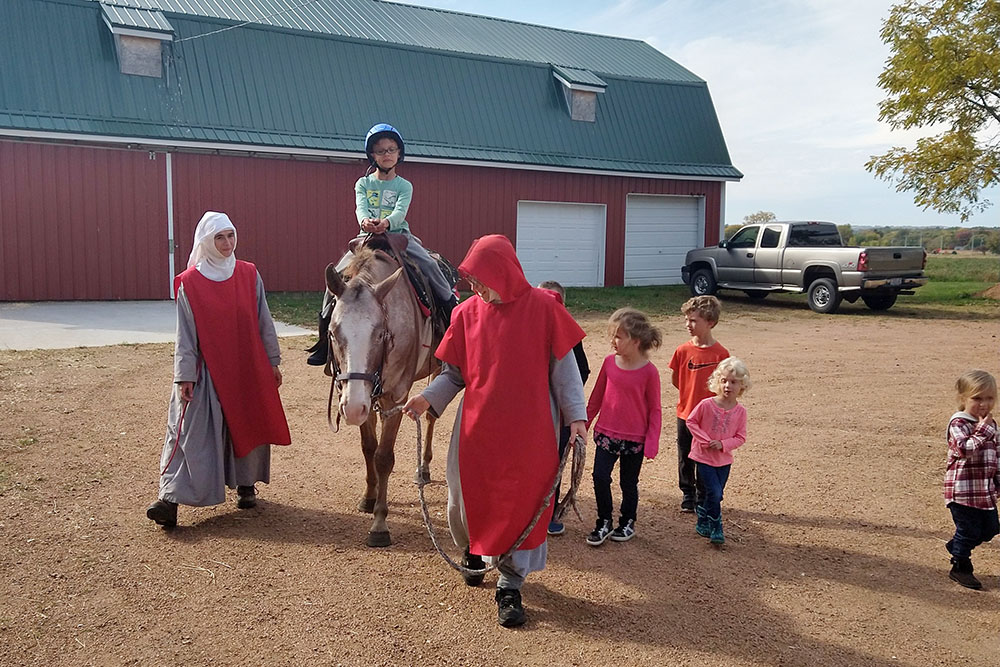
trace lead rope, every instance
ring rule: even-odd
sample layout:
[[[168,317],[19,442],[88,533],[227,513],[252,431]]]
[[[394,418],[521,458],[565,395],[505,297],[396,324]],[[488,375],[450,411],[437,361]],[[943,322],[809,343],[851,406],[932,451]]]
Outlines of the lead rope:
[[[578,518],[582,519],[575,502],[577,489],[582,479],[585,465],[585,442],[578,435],[573,447],[567,447],[563,454],[556,474],[548,492],[532,520],[509,549],[496,559],[493,564],[483,569],[472,569],[455,562],[440,546],[431,520],[424,493],[424,487],[428,482],[422,479],[417,483],[423,519],[432,543],[439,554],[452,568],[465,575],[481,575],[497,569],[502,561],[507,560],[521,545],[536,526],[542,515],[552,502],[556,489],[560,483],[565,466],[569,457],[569,450],[573,450],[570,487],[561,501],[557,498],[553,516],[557,521],[563,517],[567,509],[571,507]],[[418,470],[422,460],[423,449],[420,421],[416,422],[417,440],[416,452]],[[385,418],[403,409],[402,404],[382,413]]]

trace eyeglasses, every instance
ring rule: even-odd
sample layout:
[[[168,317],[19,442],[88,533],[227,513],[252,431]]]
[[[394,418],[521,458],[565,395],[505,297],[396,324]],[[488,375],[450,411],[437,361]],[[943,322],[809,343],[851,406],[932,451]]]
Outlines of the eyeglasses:
[[[379,150],[374,150],[373,154],[379,157],[382,157],[386,155],[395,155],[399,152],[399,148],[391,148],[387,149]]]

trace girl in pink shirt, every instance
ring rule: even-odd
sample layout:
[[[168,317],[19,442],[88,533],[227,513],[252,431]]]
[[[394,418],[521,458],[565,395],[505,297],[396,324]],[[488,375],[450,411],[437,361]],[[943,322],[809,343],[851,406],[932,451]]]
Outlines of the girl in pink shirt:
[[[593,478],[598,510],[598,517],[595,529],[586,539],[590,546],[600,546],[609,536],[613,541],[626,542],[634,536],[638,496],[638,478],[644,456],[650,460],[657,455],[661,428],[660,382],[658,369],[648,360],[649,350],[660,347],[662,341],[660,331],[650,323],[644,314],[634,309],[623,308],[616,311],[609,320],[608,331],[614,353],[605,358],[587,406],[588,426],[599,413],[594,431],[595,451]],[[615,463],[620,460],[619,472],[622,497],[618,527],[612,530],[613,504],[611,490],[611,474]]]
[[[743,361],[730,356],[719,363],[709,379],[709,387],[716,395],[701,401],[687,417],[687,425],[692,435],[691,459],[697,462],[699,479],[704,481],[705,495],[704,503],[696,507],[697,518],[696,529],[699,535],[710,538],[712,544],[723,544],[724,540],[721,512],[721,502],[733,459],[732,451],[744,444],[746,437],[747,412],[737,399],[751,386],[748,370]]]

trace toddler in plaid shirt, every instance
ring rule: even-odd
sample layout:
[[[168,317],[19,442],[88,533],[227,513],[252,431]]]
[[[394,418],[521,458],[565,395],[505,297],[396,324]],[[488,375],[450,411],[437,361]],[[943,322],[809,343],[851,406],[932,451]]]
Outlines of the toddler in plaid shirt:
[[[997,507],[998,488],[1000,484],[998,469],[998,430],[992,412],[997,393],[997,383],[993,376],[982,370],[971,370],[962,375],[956,383],[960,411],[953,415],[948,426],[948,459],[944,482],[944,497],[956,527],[954,537],[945,545],[951,555],[952,568],[949,577],[963,586],[977,590],[983,588],[981,583],[974,575],[970,555],[974,548],[1000,534]]]

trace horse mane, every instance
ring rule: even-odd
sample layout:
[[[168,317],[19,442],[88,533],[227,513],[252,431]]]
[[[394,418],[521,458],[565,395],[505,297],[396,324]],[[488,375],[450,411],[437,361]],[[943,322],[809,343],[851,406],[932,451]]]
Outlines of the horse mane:
[[[383,252],[367,247],[361,247],[354,251],[354,256],[344,272],[348,282],[352,281],[356,278],[367,278],[369,282],[375,280],[374,269],[374,264],[379,261],[386,262],[391,262],[390,258]]]

